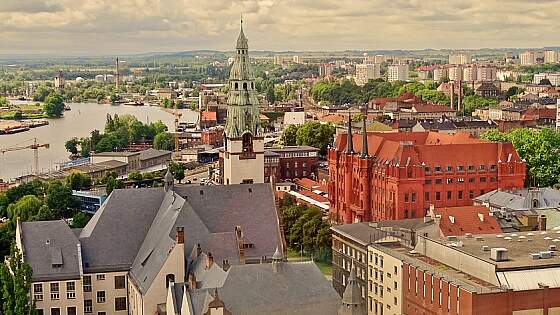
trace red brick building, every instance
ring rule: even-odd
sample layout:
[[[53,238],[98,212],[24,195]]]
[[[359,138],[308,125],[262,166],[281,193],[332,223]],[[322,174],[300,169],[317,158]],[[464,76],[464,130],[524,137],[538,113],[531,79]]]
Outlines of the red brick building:
[[[434,204],[436,208],[472,205],[472,199],[491,190],[519,188],[524,186],[525,174],[525,162],[521,160],[511,143],[493,143],[480,140],[463,133],[452,135],[430,132],[380,133],[368,133],[354,134],[350,138],[347,133],[338,135],[334,148],[328,150],[329,176],[328,191],[332,221],[339,223],[349,223],[363,221],[393,220],[422,217],[426,214],[430,204]]]
[[[282,147],[273,147],[265,149],[265,182],[269,182],[271,177],[274,176],[276,182],[291,180],[298,178],[316,178],[316,173],[317,163],[319,159],[319,149],[309,146],[286,146]]]

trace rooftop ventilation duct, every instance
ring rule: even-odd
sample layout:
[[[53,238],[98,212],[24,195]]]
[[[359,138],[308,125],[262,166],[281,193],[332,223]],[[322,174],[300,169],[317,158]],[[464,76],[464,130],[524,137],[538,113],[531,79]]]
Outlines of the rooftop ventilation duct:
[[[495,261],[498,262],[507,261],[508,259],[508,250],[505,248],[492,248],[490,258]]]

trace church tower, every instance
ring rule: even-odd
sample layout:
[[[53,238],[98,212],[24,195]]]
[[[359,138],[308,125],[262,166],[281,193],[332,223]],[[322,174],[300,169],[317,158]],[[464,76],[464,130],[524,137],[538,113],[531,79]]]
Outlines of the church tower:
[[[228,101],[227,105],[227,119],[225,129],[225,144],[223,162],[223,183],[227,185],[249,183],[264,183],[264,139],[260,123],[259,103],[255,89],[254,76],[250,63],[248,53],[248,41],[243,32],[242,20],[241,27],[236,47],[236,56],[230,72]]]

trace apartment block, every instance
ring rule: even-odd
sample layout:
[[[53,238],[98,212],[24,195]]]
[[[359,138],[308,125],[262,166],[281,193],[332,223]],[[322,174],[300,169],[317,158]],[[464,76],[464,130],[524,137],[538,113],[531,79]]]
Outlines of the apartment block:
[[[372,64],[360,64],[356,65],[355,70],[355,81],[357,85],[362,86],[366,84],[370,80],[377,79],[381,77],[380,72],[380,64],[370,63]]]
[[[449,64],[454,65],[461,65],[471,63],[472,59],[472,55],[467,53],[459,53],[455,54],[450,54],[449,57]]]
[[[392,64],[394,65],[389,65],[387,72],[389,82],[400,81],[407,81],[409,77],[408,76],[409,69],[407,64]]]

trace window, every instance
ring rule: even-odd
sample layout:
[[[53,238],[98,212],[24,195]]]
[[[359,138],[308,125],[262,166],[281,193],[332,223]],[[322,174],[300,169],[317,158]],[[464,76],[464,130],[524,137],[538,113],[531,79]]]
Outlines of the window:
[[[59,295],[59,283],[51,283],[50,286],[50,294],[51,300],[59,300],[60,296]]]
[[[436,182],[434,183],[438,184],[442,184],[442,179],[436,179]]]
[[[440,192],[436,192],[435,194],[436,200],[439,200],[437,201],[441,200],[441,193]]]
[[[106,315],[106,312],[97,312],[97,315]]]
[[[474,165],[469,165],[468,167],[468,171],[474,171],[475,169]]]
[[[458,199],[463,199],[463,191],[458,191]]]
[[[105,274],[98,274],[96,277],[98,281],[103,280],[105,280]]]
[[[119,311],[126,310],[126,297],[119,297],[115,298],[115,311]]]
[[[479,168],[480,171],[482,171],[486,170],[486,166],[484,165],[480,165]]]
[[[452,192],[451,191],[447,191],[447,200],[451,200],[452,198]]]
[[[490,166],[490,170],[493,171],[497,170],[497,165],[494,165],[494,164]]]
[[[51,315],[59,315],[61,314],[60,309],[61,308],[51,308]]]
[[[473,199],[474,197],[474,192],[475,191],[471,190],[469,192],[469,199]]]
[[[405,193],[404,196],[404,202],[408,202],[409,201],[409,197],[408,193]]]
[[[394,266],[394,274],[397,275],[398,271],[397,266]]]
[[[84,313],[92,313],[92,300],[84,300]]]
[[[441,172],[441,167],[439,166],[435,166],[435,172]]]
[[[475,179],[476,178],[472,177],[468,179],[468,182],[471,183],[475,183]]]
[[[458,178],[458,182],[460,183],[464,183],[465,179],[463,177],[459,177],[461,178]]]
[[[104,303],[106,301],[105,292],[106,291],[97,291],[96,295],[97,297],[97,303]]]
[[[453,169],[452,166],[446,166],[446,171],[448,172],[452,172]]]
[[[453,179],[451,178],[447,178],[446,181],[447,184],[452,184],[453,183]]]
[[[91,280],[91,276],[83,276],[83,288],[84,292],[91,292],[92,290]]]
[[[431,171],[430,167],[425,167],[424,171],[426,172],[424,173],[430,173]]]
[[[416,202],[416,193],[412,193],[411,196],[411,202]]]
[[[432,182],[432,180],[430,179],[426,179],[425,182],[425,184],[431,184]]]
[[[395,305],[399,304],[397,302],[397,297],[394,297],[394,305]],[[396,283],[395,282],[395,284],[396,284]]]
[[[457,171],[463,171],[464,169],[465,168],[461,165],[458,165],[457,167]]]
[[[76,307],[67,307],[67,315],[77,315],[77,312]]]
[[[115,276],[114,279],[115,285],[115,289],[125,289],[125,276]]]
[[[394,281],[394,290],[397,290],[398,289],[398,285],[396,281]]]
[[[481,183],[485,183],[486,181],[486,177],[480,177],[480,181]]]
[[[36,314],[39,315],[44,315],[44,311],[41,309],[36,309]]]
[[[430,193],[429,192],[425,192],[425,196],[424,197],[425,201],[430,201]]]
[[[76,295],[75,290],[75,282],[71,281],[73,282],[66,282],[66,289],[67,299],[75,299]]]
[[[38,283],[40,284],[34,284],[33,288],[34,292],[34,300],[37,301],[42,301],[43,299],[43,289],[42,284]]]
[[[490,182],[496,182],[496,177],[490,177]]]

